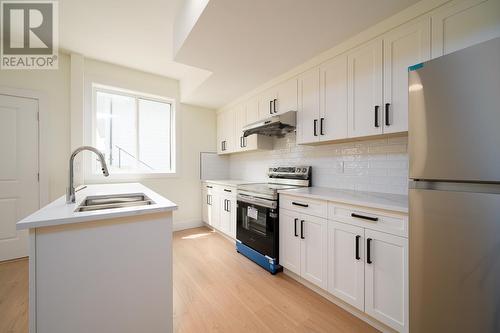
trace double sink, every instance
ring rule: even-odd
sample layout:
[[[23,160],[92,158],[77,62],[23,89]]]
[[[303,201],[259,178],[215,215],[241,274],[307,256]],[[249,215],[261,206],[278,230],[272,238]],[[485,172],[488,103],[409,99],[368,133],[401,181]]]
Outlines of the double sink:
[[[130,207],[135,206],[141,206],[155,204],[155,202],[148,197],[142,193],[137,194],[126,194],[112,195],[90,196],[85,198],[80,205],[76,208],[75,212],[81,212],[101,210]]]

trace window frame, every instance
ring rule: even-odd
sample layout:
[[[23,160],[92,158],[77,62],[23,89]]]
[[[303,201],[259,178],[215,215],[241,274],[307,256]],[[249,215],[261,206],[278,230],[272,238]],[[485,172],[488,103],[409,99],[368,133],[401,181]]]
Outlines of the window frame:
[[[169,172],[162,171],[142,172],[136,172],[110,173],[109,177],[103,177],[100,172],[94,173],[92,165],[92,158],[87,158],[85,164],[85,180],[93,181],[106,182],[149,179],[156,178],[169,178],[177,176],[177,138],[176,103],[175,99],[146,93],[116,87],[92,82],[91,85],[91,92],[90,129],[85,130],[90,136],[90,142],[94,147],[96,142],[97,106],[97,92],[120,95],[136,99],[135,100],[137,116],[139,112],[138,105],[140,99],[170,104],[170,143],[170,161],[171,166]]]

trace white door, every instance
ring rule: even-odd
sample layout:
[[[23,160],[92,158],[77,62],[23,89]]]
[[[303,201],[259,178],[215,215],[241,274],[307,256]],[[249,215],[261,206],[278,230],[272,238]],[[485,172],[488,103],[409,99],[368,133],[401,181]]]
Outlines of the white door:
[[[220,220],[219,229],[226,234],[229,234],[230,228],[230,214],[228,210],[228,198],[224,196],[220,196],[219,207],[219,212]]]
[[[332,221],[328,221],[328,291],[334,295],[362,311],[364,311],[364,229],[359,227]]]
[[[297,111],[298,96],[297,79],[293,78],[282,83],[277,86],[276,110],[275,114],[279,114],[284,113],[290,111]]]
[[[430,33],[430,17],[426,19],[399,27],[384,36],[384,110],[384,133],[390,133],[403,132],[408,130],[408,67],[429,60],[430,58],[431,48]]]
[[[209,225],[215,228],[220,228],[221,213],[220,206],[220,197],[216,193],[212,191],[209,195],[209,205],[208,209],[209,219]]]
[[[500,37],[500,0],[465,0],[467,1],[455,2],[442,7],[432,15],[432,57],[435,58],[493,38]]]
[[[280,265],[297,274],[300,275],[300,245],[299,226],[300,220],[298,214],[282,209],[280,209],[279,216],[279,259]]]
[[[224,152],[224,113],[218,113],[217,116],[217,150],[218,154],[223,154]]]
[[[236,200],[233,196],[232,198],[228,198],[228,204],[227,202],[228,207],[228,211],[229,225],[228,232],[227,234],[234,239],[236,239],[236,235],[237,213],[237,202]]]
[[[365,312],[371,316],[377,319],[400,332],[408,332],[408,326],[408,239],[366,229],[365,228]]]
[[[28,255],[28,230],[16,231],[16,222],[35,211],[39,208],[38,157],[38,102],[32,99],[0,95],[0,229],[0,261],[23,257]]]
[[[297,125],[298,129],[297,134],[297,143],[299,144],[310,143],[319,141],[319,120],[320,98],[320,72],[318,67],[310,70],[302,74],[299,78],[299,105],[297,117]]]
[[[234,124],[235,122],[234,130],[234,135],[235,145],[234,150],[236,152],[245,150],[245,139],[247,139],[243,137],[243,128],[246,124],[246,106],[243,104],[238,106],[233,110],[234,114]]]
[[[260,95],[259,106],[259,119],[265,119],[273,116],[274,114],[274,100],[277,99],[275,87],[274,87],[265,91]]]
[[[207,190],[206,189],[202,189],[202,221],[205,223],[210,224],[209,211],[209,203],[210,197]]]
[[[321,66],[320,115],[320,140],[323,141],[347,138],[348,133],[347,81],[347,55],[340,55]]]
[[[249,99],[246,103],[246,108],[247,116],[246,125],[253,123],[259,120],[259,96],[254,96],[253,98]]]
[[[348,137],[358,137],[382,134],[383,127],[382,126],[383,118],[382,113],[383,65],[383,43],[381,39],[377,39],[362,46],[351,52],[348,57]]]
[[[299,233],[301,237],[301,276],[310,282],[324,289],[327,289],[327,220],[320,218],[307,215],[301,215],[300,224],[301,222]]]

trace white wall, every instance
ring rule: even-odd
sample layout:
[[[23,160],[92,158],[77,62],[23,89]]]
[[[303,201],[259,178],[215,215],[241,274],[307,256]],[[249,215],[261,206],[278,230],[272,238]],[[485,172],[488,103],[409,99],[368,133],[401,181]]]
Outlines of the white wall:
[[[295,146],[295,134],[290,134],[283,138],[274,140],[274,150],[268,151],[234,154],[230,158],[230,168],[231,178],[264,181],[268,167],[283,165],[312,165],[312,185],[317,186],[344,189],[401,194],[407,194],[408,185],[408,170],[407,137],[397,137],[363,141],[357,141],[316,146]]]
[[[45,94],[48,102],[48,130],[39,134],[44,136],[49,145],[47,158],[49,165],[49,199],[52,200],[64,194],[67,182],[67,167],[70,147],[69,142],[70,133],[69,130],[69,107],[70,71],[70,59],[68,55],[64,54],[59,54],[59,70],[0,70],[0,85],[6,87],[37,91]]]

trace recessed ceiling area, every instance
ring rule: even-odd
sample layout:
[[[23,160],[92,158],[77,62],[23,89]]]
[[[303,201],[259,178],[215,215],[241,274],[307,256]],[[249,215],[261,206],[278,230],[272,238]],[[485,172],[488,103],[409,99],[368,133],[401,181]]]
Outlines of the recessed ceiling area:
[[[218,108],[264,83],[354,35],[417,2],[417,0],[378,0],[375,5],[373,0],[312,0],[259,0],[245,1],[223,0],[149,0],[143,1],[103,0],[60,0],[60,47],[66,51],[80,53],[88,57],[180,80],[181,102],[213,108]],[[187,26],[175,31],[178,21],[187,19]]]

